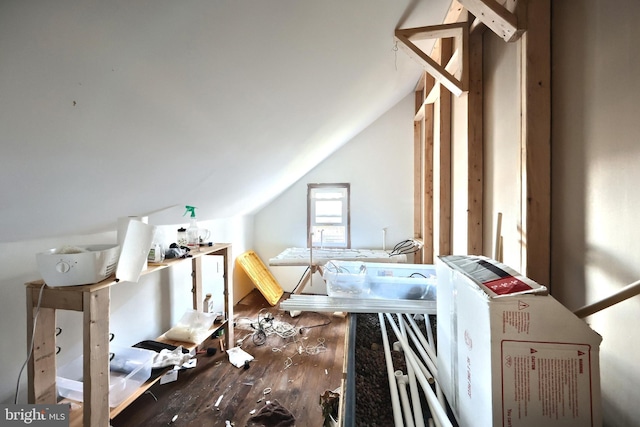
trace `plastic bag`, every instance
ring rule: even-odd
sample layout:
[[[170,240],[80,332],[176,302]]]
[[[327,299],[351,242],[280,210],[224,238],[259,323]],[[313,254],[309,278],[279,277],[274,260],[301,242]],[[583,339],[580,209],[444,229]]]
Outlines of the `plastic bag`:
[[[205,340],[210,333],[210,329],[216,317],[216,313],[205,313],[194,310],[187,310],[178,323],[164,334],[169,339],[194,344],[198,344]]]

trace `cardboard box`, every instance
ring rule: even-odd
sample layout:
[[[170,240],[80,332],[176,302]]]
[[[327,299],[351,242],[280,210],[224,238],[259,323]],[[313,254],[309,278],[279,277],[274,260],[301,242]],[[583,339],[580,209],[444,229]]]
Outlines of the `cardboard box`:
[[[580,427],[602,425],[599,362],[599,346],[602,338],[585,323],[548,294],[547,289],[504,265],[488,258],[475,256],[446,256],[437,260],[437,358],[438,380],[461,426],[502,426],[506,427],[571,426]]]

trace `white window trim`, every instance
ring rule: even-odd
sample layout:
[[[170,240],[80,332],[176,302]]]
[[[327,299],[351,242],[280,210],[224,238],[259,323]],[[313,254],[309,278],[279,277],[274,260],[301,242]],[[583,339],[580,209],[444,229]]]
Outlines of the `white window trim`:
[[[346,191],[346,202],[343,208],[344,215],[346,216],[346,221],[343,220],[342,224],[346,227],[345,233],[346,241],[344,245],[326,244],[322,243],[322,246],[326,248],[351,248],[350,217],[350,183],[323,183],[321,184],[308,184],[307,199],[307,247],[311,247],[312,243],[312,239],[311,230],[315,224],[312,219],[314,210],[312,204],[313,203],[312,194],[316,189],[335,189],[341,191]],[[314,247],[320,247],[321,244],[314,244]]]

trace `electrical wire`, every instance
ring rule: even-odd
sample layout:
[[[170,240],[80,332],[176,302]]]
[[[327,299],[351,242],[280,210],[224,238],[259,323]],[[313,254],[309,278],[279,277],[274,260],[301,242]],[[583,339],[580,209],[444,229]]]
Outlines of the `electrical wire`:
[[[390,256],[406,254],[410,254],[418,252],[421,248],[419,244],[417,244],[415,240],[411,239],[407,239],[396,244],[390,254]]]
[[[303,326],[299,328],[299,332],[301,335],[305,331],[313,328],[325,326],[331,324],[331,319],[326,315],[319,313],[315,313],[325,318],[325,322],[322,323],[309,326]]]
[[[300,278],[297,284],[294,288],[291,293],[294,294],[296,290],[301,284],[305,276],[309,270],[310,268],[310,266],[307,266],[307,267]]]
[[[34,344],[36,327],[41,304],[44,287],[47,285],[43,284],[40,289],[36,308],[36,312],[33,319],[33,326],[31,336],[31,340],[29,345],[29,349],[26,360],[24,362],[19,372],[17,381],[16,385],[16,389],[14,399],[14,404],[17,404],[20,386],[20,380],[25,367],[31,358],[33,353]]]

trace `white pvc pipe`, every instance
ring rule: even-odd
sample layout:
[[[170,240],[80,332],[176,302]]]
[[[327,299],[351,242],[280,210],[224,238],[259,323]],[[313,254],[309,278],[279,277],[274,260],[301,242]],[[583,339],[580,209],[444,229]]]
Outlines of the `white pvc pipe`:
[[[430,348],[435,352],[436,350],[434,346],[435,341],[433,335],[433,333],[431,325],[430,315],[427,314],[425,317],[425,326],[427,333],[427,337],[429,344]]]
[[[408,362],[413,365],[416,377],[423,389],[432,414],[437,427],[453,427],[451,422],[448,417],[444,408],[440,403],[426,378],[420,370],[416,361],[413,355],[409,344],[405,338],[401,335],[395,322],[389,313],[384,313],[390,322],[391,326],[402,345],[405,350]]]
[[[437,375],[437,368],[427,353],[426,348],[421,345],[422,343],[416,335],[412,329],[407,329],[408,334],[414,343],[416,348],[420,354],[432,376],[437,380],[438,376]],[[403,319],[399,318],[402,327],[404,323]]]
[[[404,425],[407,427],[415,427],[411,407],[407,393],[407,389],[408,377],[402,373],[402,371],[398,370],[394,372],[401,400],[402,407],[406,424]]]
[[[433,348],[424,336],[421,331],[415,320],[411,318],[411,316],[407,314],[406,316],[412,328],[416,333],[416,335],[422,344],[425,350],[428,354],[430,359],[433,363],[436,363],[437,357],[435,352]],[[427,325],[428,332],[430,329],[429,325]],[[433,340],[432,336],[430,339]]]
[[[425,366],[421,359],[412,349],[407,350],[410,352],[413,357],[413,358],[416,363],[418,368],[422,373],[430,384],[434,384],[435,380],[433,376],[426,366]],[[404,347],[403,350],[404,352]]]
[[[422,411],[422,407],[418,389],[417,384],[415,373],[412,365],[407,362],[407,376],[409,381],[409,385],[414,411],[414,418],[416,427],[425,427],[423,414]],[[401,326],[401,332],[406,339],[406,329],[404,323],[399,326]],[[405,359],[406,361],[406,354]]]
[[[378,313],[381,332],[383,340],[383,345],[387,370],[394,419],[394,423],[396,427],[403,427],[403,423],[397,385],[394,372],[388,337],[384,318],[382,313]]]
[[[436,384],[436,394],[441,406],[445,407],[445,398],[441,388],[438,381],[438,377],[437,368],[434,364],[435,364],[437,360],[434,351],[433,346],[426,342],[425,338],[414,319],[409,315],[407,314],[405,315],[409,322],[412,328],[416,333],[425,350],[429,355],[429,359],[425,359],[425,361],[429,360],[433,363],[430,364],[427,362],[432,370],[433,375],[436,379],[435,386]],[[430,321],[426,323],[426,328],[428,332],[431,331]],[[432,333],[431,334],[431,342],[433,342]],[[415,347],[420,348],[417,343]],[[408,329],[410,333],[412,329]],[[428,315],[426,318],[428,319]]]
[[[387,228],[385,227],[386,228],[382,228],[382,250],[385,251],[386,249],[386,232]]]

